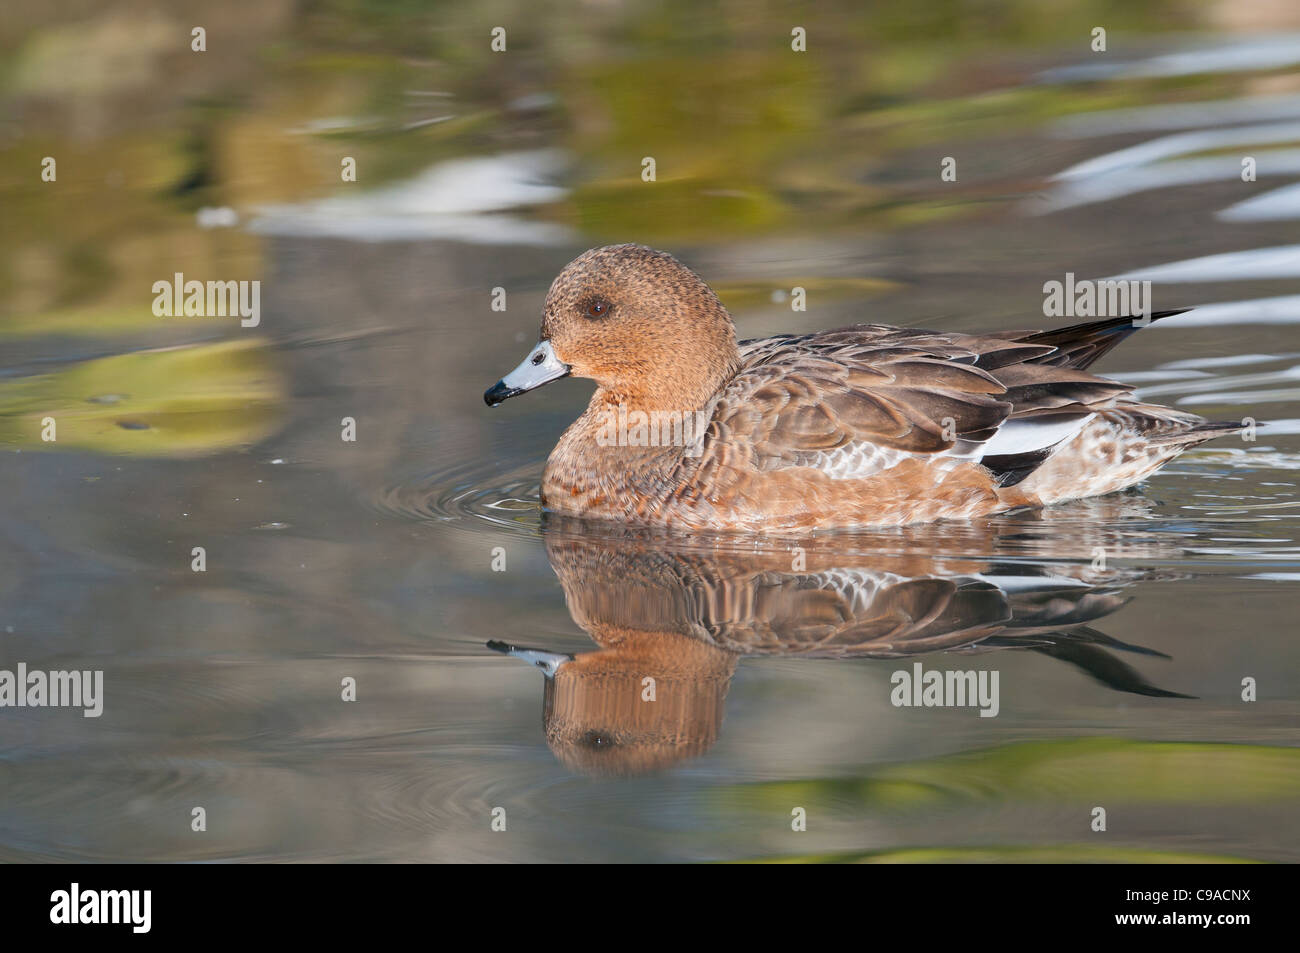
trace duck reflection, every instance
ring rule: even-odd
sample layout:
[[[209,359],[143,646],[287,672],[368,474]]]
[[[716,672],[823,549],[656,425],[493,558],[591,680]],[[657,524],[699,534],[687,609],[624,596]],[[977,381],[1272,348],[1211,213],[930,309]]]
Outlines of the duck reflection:
[[[490,641],[489,647],[535,665],[545,673],[543,720],[547,742],[562,764],[585,774],[629,775],[653,771],[706,752],[719,737],[727,691],[740,659],[751,656],[826,659],[900,659],[940,652],[971,654],[1012,649],[1033,651],[1071,664],[1113,690],[1150,696],[1187,697],[1155,687],[1115,653],[1167,655],[1109,638],[1092,625],[1127,602],[1126,587],[1150,574],[1098,569],[1077,554],[1116,552],[1120,539],[1106,540],[1104,531],[1072,525],[1052,528],[1050,516],[1005,531],[938,525],[790,542],[786,549],[764,540],[762,549],[635,530],[593,532],[590,525],[549,518],[542,525],[548,558],[563,587],[569,612],[599,648],[572,655]],[[1044,550],[1074,554],[1074,561],[1043,561]]]

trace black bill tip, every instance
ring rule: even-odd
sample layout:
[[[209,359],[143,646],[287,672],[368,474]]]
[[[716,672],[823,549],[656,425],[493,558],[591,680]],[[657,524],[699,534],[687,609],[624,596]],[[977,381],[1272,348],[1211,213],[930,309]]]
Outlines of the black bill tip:
[[[508,386],[503,379],[484,392],[484,400],[488,407],[498,406],[506,400],[523,392],[521,388]]]

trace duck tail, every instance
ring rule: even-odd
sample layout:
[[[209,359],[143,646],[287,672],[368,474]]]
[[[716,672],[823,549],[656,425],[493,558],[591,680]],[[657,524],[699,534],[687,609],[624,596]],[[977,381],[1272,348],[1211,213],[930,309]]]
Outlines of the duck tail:
[[[1240,422],[1230,421],[1205,421],[1177,431],[1154,436],[1148,441],[1152,445],[1178,445],[1184,447],[1191,447],[1216,438],[1237,433],[1245,429],[1246,425]]]
[[[1032,361],[1036,363],[1085,370],[1134,332],[1154,321],[1184,313],[1192,309],[1178,309],[1154,312],[1147,316],[1127,316],[1078,324],[1062,328],[1036,332],[1017,339],[1023,343],[1050,345],[1056,348],[1054,352]]]

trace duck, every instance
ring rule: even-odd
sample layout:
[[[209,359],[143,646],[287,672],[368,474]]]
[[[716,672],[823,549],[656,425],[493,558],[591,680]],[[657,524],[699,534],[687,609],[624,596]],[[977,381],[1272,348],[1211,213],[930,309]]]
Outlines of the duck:
[[[792,532],[968,519],[1113,493],[1133,487],[1190,447],[1243,429],[1239,422],[1218,422],[1135,399],[1130,385],[1091,374],[1088,368],[1138,328],[1182,311],[1111,318],[1050,330],[1018,330],[973,334],[872,324],[738,341],[733,318],[706,282],[671,254],[634,243],[588,249],[562,269],[546,295],[538,342],[521,364],[484,393],[490,407],[564,377],[590,378],[597,385],[585,411],[560,435],[541,476],[540,497],[544,510],[564,516],[690,531]]]

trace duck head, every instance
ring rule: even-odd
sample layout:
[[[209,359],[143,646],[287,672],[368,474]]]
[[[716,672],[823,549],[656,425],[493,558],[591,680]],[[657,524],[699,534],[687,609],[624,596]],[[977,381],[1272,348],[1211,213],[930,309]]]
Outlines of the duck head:
[[[489,407],[566,375],[594,379],[608,398],[642,409],[700,409],[736,370],[738,355],[733,322],[728,312],[705,282],[669,254],[633,243],[590,249],[570,263],[554,281],[547,296],[538,344],[517,368],[484,393]]]

